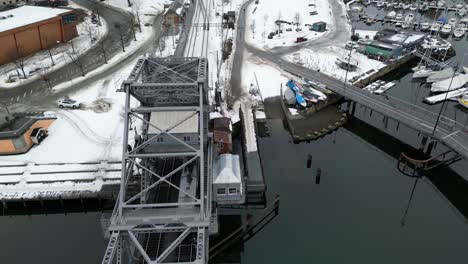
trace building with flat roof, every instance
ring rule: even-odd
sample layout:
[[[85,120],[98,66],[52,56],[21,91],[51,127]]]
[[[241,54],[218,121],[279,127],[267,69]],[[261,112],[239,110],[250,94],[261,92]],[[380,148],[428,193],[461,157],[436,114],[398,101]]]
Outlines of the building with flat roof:
[[[0,124],[0,155],[22,154],[30,150],[35,143],[33,137],[36,136],[38,129],[42,129],[47,130],[51,123],[56,120],[56,116],[46,116],[40,115],[38,116],[16,116],[1,123]]]
[[[0,42],[3,46],[0,50],[0,65],[13,61],[19,57],[24,57],[55,45],[69,41],[78,35],[76,27],[78,22],[75,10],[67,9],[33,6],[24,6],[13,9],[0,12]]]

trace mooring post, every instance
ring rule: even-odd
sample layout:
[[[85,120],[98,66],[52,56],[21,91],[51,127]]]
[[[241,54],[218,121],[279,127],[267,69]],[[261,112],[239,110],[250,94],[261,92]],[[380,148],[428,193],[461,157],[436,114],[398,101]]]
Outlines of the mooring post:
[[[3,212],[6,212],[4,211],[8,212],[8,206],[6,201],[4,200],[2,200]]]
[[[432,140],[428,145],[428,146],[425,153],[426,156],[430,156],[434,145],[434,143]]]
[[[61,196],[59,196],[59,201],[63,211],[66,216],[67,213],[66,209],[64,203],[64,202]]]
[[[317,170],[316,179],[315,177],[315,182],[316,184],[320,184],[321,176],[321,170],[319,167]]]
[[[428,137],[424,136],[423,137],[421,141],[421,147],[419,148],[422,152],[424,150],[428,139]]]
[[[307,168],[311,168],[312,160],[312,155],[310,154],[308,154],[307,159]]]
[[[356,102],[353,102],[352,105],[352,114],[351,112],[352,116],[354,116],[356,107]]]
[[[276,194],[275,197],[274,207],[275,215],[278,215],[279,214],[279,210],[280,196],[279,194]]]
[[[400,123],[398,121],[397,124],[396,130],[398,131],[399,129]]]

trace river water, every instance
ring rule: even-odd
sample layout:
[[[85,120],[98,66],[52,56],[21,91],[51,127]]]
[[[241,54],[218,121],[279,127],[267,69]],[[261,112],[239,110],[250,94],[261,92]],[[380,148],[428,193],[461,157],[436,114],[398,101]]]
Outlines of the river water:
[[[294,144],[279,115],[271,114],[267,122],[270,136],[259,139],[260,147],[270,198],[277,193],[281,195],[280,215],[262,231],[246,244],[241,257],[241,263],[452,263],[466,263],[468,256],[468,225],[466,207],[468,203],[468,190],[463,188],[466,184],[467,167],[466,162],[454,164],[451,169],[441,169],[432,178],[449,179],[442,185],[436,185],[426,177],[416,180],[401,174],[397,169],[395,156],[390,154],[400,147],[392,138],[359,122],[352,122],[332,134],[311,143]],[[83,214],[0,217],[0,257],[4,263],[19,264],[32,262],[53,264],[66,263],[100,263],[106,245],[100,226],[100,213]],[[397,86],[390,91],[391,95],[410,101],[436,112],[441,105],[430,107],[419,102],[428,91],[420,88],[403,71]],[[394,136],[411,144],[417,140],[416,133],[402,129]],[[467,116],[466,111],[450,103],[447,114],[462,120]],[[315,184],[316,169],[321,167],[322,175],[320,184]],[[311,169],[306,168],[306,158],[309,153],[313,158]],[[405,218],[405,213],[414,183],[415,191]],[[456,50],[468,43],[464,40],[456,44]],[[462,188],[457,190],[449,185]]]

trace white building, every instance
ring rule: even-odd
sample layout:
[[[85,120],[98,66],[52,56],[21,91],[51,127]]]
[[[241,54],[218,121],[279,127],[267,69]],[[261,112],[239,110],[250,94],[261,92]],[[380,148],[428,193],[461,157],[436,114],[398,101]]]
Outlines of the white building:
[[[243,203],[245,199],[244,198],[244,194],[240,164],[239,156],[230,154],[220,154],[214,162],[213,169],[213,194],[214,200],[221,204],[228,204]]]

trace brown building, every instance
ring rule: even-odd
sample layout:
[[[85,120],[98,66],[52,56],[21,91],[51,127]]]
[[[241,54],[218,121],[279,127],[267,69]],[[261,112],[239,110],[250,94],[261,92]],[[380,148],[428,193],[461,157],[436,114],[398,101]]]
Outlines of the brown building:
[[[0,155],[8,155],[25,153],[30,150],[33,145],[39,143],[37,140],[40,135],[40,130],[46,131],[52,122],[56,120],[56,117],[36,116],[31,117],[21,116],[17,116],[1,124],[0,125]]]
[[[0,42],[2,46],[0,50],[0,65],[13,61],[17,58],[27,56],[36,52],[58,44],[66,42],[79,35],[76,28],[77,22],[75,11],[68,9],[64,9],[33,6],[24,6],[10,10],[0,12],[0,16],[6,19],[0,19]]]
[[[174,0],[165,11],[163,15],[164,16],[164,20],[163,22],[166,27],[177,27],[183,22],[183,18],[185,14],[185,6],[182,2],[182,0]]]
[[[216,147],[218,154],[225,154],[232,153],[232,138],[231,119],[226,117],[220,117],[218,118],[214,118],[211,120],[212,124],[213,137],[213,141]]]

